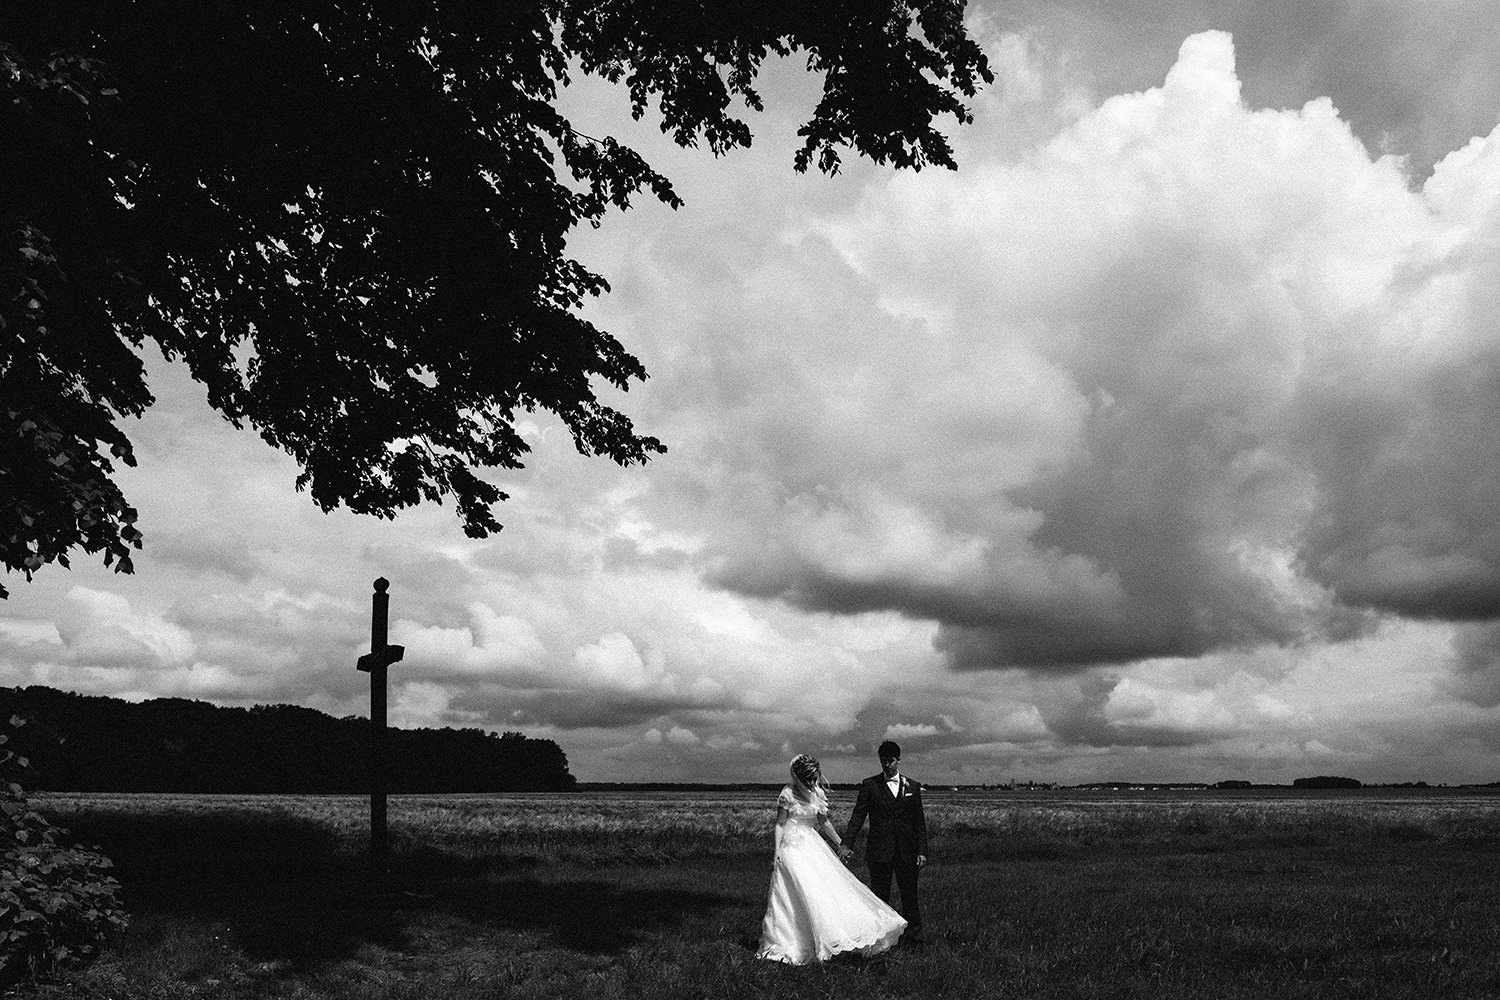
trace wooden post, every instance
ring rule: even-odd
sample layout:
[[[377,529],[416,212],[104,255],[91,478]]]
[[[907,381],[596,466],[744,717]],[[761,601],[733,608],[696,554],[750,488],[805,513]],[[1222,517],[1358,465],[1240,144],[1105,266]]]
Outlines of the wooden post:
[[[387,790],[384,747],[387,724],[388,664],[382,659],[372,664],[370,672],[371,692],[371,735],[369,751],[369,762],[371,783],[370,818],[371,824],[371,862],[377,872],[384,870],[388,852]],[[388,636],[389,581],[382,577],[373,584],[370,652],[378,653],[386,649]]]
[[[369,759],[370,794],[370,846],[372,870],[378,875],[385,872],[388,852],[387,793],[385,742],[387,723],[387,669],[390,664],[402,660],[405,647],[388,644],[389,581],[382,577],[373,583],[370,652],[359,658],[358,669],[370,673],[371,695]]]

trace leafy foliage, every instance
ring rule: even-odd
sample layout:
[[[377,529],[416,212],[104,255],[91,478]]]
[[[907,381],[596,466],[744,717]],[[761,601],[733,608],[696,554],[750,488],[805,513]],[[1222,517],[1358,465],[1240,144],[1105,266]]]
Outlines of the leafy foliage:
[[[140,333],[112,321],[108,302],[137,285],[120,267],[120,212],[100,209],[111,202],[113,165],[101,142],[100,120],[120,105],[97,60],[75,55],[55,55],[29,62],[17,48],[0,40],[0,134],[13,138],[0,145],[0,566],[23,572],[28,580],[45,562],[67,563],[66,551],[78,546],[129,573],[131,548],[141,545],[133,511],[111,478],[113,457],[135,465],[130,441],[115,423],[117,414],[139,414],[151,401],[133,345],[140,346]],[[48,233],[57,233],[65,248],[57,249]]]
[[[701,4],[684,0],[546,0],[368,5],[323,0],[185,4],[162,0],[13,0],[0,32],[0,134],[25,138],[0,147],[0,566],[28,574],[78,545],[127,571],[140,538],[106,457],[135,461],[117,420],[151,404],[137,351],[149,339],[206,385],[211,405],[300,462],[299,483],[320,506],[388,516],[423,500],[453,499],[470,536],[499,529],[492,507],[506,495],[475,470],[519,467],[529,448],[514,425],[517,412],[547,410],[563,420],[580,452],[631,465],[666,449],[595,395],[596,379],[624,390],[647,373],[616,339],[579,316],[580,304],[609,287],[566,254],[567,234],[646,193],[673,207],[681,204],[669,181],[617,140],[582,135],[555,108],[559,90],[577,70],[625,83],[636,118],[655,101],[663,129],[683,146],[705,142],[717,156],[752,140],[731,106],[763,107],[753,83],[764,58],[801,53],[826,84],[793,166],[837,172],[841,146],[899,168],[955,164],[935,117],[969,118],[960,99],[991,78],[984,56],[962,27],[964,0],[766,0],[753,4]]]
[[[104,942],[127,927],[128,919],[117,898],[119,883],[109,873],[113,863],[100,852],[72,844],[66,830],[54,826],[32,808],[18,779],[30,762],[8,746],[13,734],[0,732],[0,869],[0,981],[30,978],[53,972],[62,965],[93,956]],[[20,716],[10,716],[7,726],[14,732],[25,724]]]

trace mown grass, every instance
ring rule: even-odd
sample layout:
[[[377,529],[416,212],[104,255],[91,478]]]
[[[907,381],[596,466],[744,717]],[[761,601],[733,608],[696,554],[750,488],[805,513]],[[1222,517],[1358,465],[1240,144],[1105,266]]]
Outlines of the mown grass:
[[[366,802],[332,797],[48,796],[42,808],[115,857],[136,924],[101,960],[57,983],[22,988],[20,997],[217,998],[631,997],[912,997],[1141,998],[1487,997],[1500,990],[1500,797],[1477,793],[1281,795],[1057,793],[934,793],[927,804],[934,860],[923,879],[930,942],[922,950],[793,970],[753,959],[770,864],[769,796],[738,794],[626,794],[400,797],[391,800],[392,862],[388,880],[376,884],[366,872]]]

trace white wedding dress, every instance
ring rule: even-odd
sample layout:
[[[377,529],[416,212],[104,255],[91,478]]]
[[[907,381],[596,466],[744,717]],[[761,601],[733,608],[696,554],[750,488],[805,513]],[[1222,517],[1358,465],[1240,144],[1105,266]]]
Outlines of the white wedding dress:
[[[882,952],[894,945],[907,925],[899,913],[875,896],[837,857],[815,827],[827,810],[826,795],[819,789],[813,802],[802,801],[787,785],[781,791],[777,804],[788,812],[786,818],[777,826],[774,868],[757,957],[799,965],[828,959],[837,953],[852,952],[868,956]]]

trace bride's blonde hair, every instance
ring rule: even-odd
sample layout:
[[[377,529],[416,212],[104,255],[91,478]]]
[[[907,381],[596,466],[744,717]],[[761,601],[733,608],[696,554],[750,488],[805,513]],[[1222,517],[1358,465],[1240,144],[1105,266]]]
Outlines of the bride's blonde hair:
[[[826,778],[822,775],[820,765],[817,759],[807,754],[799,754],[790,762],[790,771],[793,778],[809,790],[815,793],[820,790],[826,791],[829,787]]]

